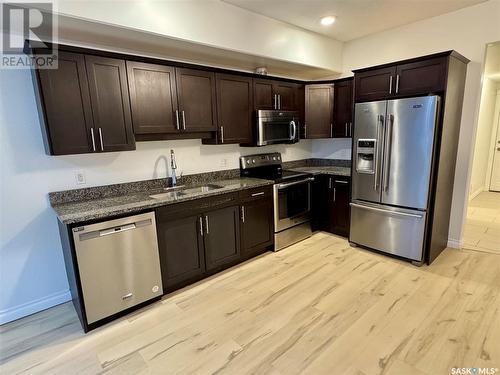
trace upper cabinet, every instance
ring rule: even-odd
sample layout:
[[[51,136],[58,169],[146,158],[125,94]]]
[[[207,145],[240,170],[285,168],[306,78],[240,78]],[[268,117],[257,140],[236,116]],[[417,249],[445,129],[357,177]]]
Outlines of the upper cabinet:
[[[94,124],[98,134],[98,144],[97,148],[101,151],[116,151],[131,150],[135,149],[135,141],[132,126],[129,97],[127,82],[125,61],[116,59],[96,56],[85,56]]]
[[[334,84],[314,84],[305,86],[305,108],[304,137],[308,139],[323,138],[331,138],[333,135],[333,107],[334,103],[333,99],[334,93]]]
[[[183,131],[196,132],[216,131],[216,103],[215,80],[215,74],[211,72],[190,69],[176,68],[176,78],[180,120]]]
[[[267,79],[253,79],[254,91],[254,105],[256,110],[272,110],[297,111],[300,109],[299,100],[299,93],[300,85],[293,83]]]
[[[353,78],[343,79],[344,80],[335,81],[334,86],[334,102],[333,107],[334,111],[333,118],[333,138],[348,138],[352,136],[353,128],[353,99],[354,101],[353,92]]]
[[[218,128],[217,143],[221,144],[236,143],[244,143],[248,144],[252,142],[253,106],[253,95],[252,78],[235,75],[222,74],[216,73],[217,120]]]
[[[132,127],[125,64],[122,60],[59,51],[59,68],[52,70],[34,70],[36,90],[40,112],[43,119],[42,128],[47,153],[54,155],[130,150],[135,149],[135,141]]]
[[[135,134],[146,134],[175,133],[180,130],[180,122],[178,116],[177,93],[175,77],[175,68],[163,65],[143,63],[131,61],[127,61],[127,68],[133,126]]]
[[[415,95],[424,95],[444,91],[446,80],[447,57],[443,56],[442,57],[424,58],[418,59],[405,63],[397,63],[391,66],[377,67],[359,70],[354,71],[355,75],[355,101],[358,102],[378,100]]]

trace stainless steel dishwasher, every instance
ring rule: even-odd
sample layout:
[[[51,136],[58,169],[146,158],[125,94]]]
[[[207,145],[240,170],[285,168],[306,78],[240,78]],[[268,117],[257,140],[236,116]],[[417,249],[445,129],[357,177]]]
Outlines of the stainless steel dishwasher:
[[[155,218],[154,212],[142,214],[79,227],[72,228],[87,320],[88,324],[95,322],[163,294],[162,286]]]

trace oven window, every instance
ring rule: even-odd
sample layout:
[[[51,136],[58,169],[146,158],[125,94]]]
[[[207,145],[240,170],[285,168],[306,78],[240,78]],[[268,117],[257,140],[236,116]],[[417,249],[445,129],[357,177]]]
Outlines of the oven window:
[[[279,218],[280,220],[288,218],[292,218],[299,215],[309,212],[309,183],[304,183],[302,184],[295,185],[279,190],[278,193],[278,204]]]
[[[279,140],[288,140],[290,137],[290,123],[287,121],[280,122],[275,121],[269,122],[264,123],[264,131],[266,141]]]

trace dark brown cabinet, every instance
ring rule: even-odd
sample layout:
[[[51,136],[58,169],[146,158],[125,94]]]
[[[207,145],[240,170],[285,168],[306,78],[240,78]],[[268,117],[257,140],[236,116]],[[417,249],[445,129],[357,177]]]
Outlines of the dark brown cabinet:
[[[40,113],[44,120],[42,126],[42,132],[47,153],[54,155],[76,154],[93,152],[92,134],[94,132],[84,55],[66,52],[59,52],[58,69],[52,70],[45,69],[33,70],[35,77],[34,83],[38,85],[39,103],[42,107]]]
[[[163,289],[167,290],[199,276],[205,272],[205,265],[203,241],[203,237],[202,216],[188,213],[184,217],[182,214],[172,215],[168,213],[168,210],[158,209],[156,215],[158,240],[160,252],[160,260],[162,273]]]
[[[124,60],[70,53],[60,51],[60,65],[58,69],[41,71],[36,72],[39,92],[39,107],[45,120],[43,128],[47,153],[57,155],[91,152],[124,151],[135,149],[135,140],[132,127],[127,80]]]
[[[343,176],[317,176],[313,188],[313,200],[312,204],[313,214],[313,230],[322,230],[348,238],[350,225],[350,178]]]
[[[249,191],[245,191],[240,194],[241,202],[240,208],[241,224],[241,249],[242,257],[245,259],[263,252],[274,243],[274,229],[273,203],[272,196],[273,192],[271,187],[262,187],[264,188],[254,189]]]
[[[135,149],[135,140],[132,127],[129,97],[127,81],[125,61],[111,58],[89,55],[85,57],[92,109],[94,126],[97,130],[97,148],[101,151],[116,151],[131,150]]]
[[[352,137],[353,131],[353,107],[354,103],[353,90],[353,78],[349,78],[343,80],[335,81],[334,85],[333,124],[333,138],[347,138]]]
[[[180,126],[177,99],[177,94],[175,76],[175,68],[163,65],[143,63],[131,61],[127,61],[128,82],[129,86],[132,115],[132,120],[135,134],[150,134],[175,133],[180,130]]]
[[[392,67],[381,68],[358,73],[355,74],[355,102],[376,100],[386,98],[390,96],[393,93],[394,77],[396,73],[396,66],[390,66]]]
[[[305,109],[304,138],[310,139],[321,138],[331,138],[333,135],[333,120],[334,88],[334,84],[315,84],[305,86]]]
[[[178,99],[179,113],[182,130],[188,132],[199,132],[216,131],[216,103],[215,80],[215,74],[211,72],[190,69],[176,68],[177,95]]]
[[[354,71],[355,75],[355,102],[381,100],[396,97],[400,97],[416,95],[425,95],[433,93],[441,92],[445,90],[447,64],[447,57],[443,57],[423,58],[416,59],[406,63],[401,63],[388,66],[371,68]]]
[[[291,111],[297,111],[300,109],[299,100],[299,93],[300,85],[293,83],[263,79],[253,79],[254,93],[254,103],[255,109],[270,110],[275,109]]]
[[[204,237],[206,266],[207,270],[213,270],[235,262],[240,258],[240,244],[239,221],[239,211],[238,206],[231,206],[211,211],[204,214],[205,233]]]
[[[217,112],[218,133],[217,142],[221,144],[238,143],[251,143],[253,138],[252,128],[253,120],[253,92],[252,79],[236,75],[221,74],[217,73],[216,78]]]

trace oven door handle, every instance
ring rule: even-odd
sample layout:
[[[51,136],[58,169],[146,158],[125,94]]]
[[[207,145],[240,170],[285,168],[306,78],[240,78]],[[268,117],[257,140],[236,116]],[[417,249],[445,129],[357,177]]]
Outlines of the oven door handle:
[[[315,178],[312,177],[302,180],[289,183],[283,184],[278,184],[278,188],[279,190],[292,186],[300,184],[302,184],[307,183],[315,180],[313,179]]]
[[[290,141],[294,141],[296,136],[297,131],[297,127],[295,121],[291,120],[289,125],[290,127],[290,133],[291,133],[290,137]]]

